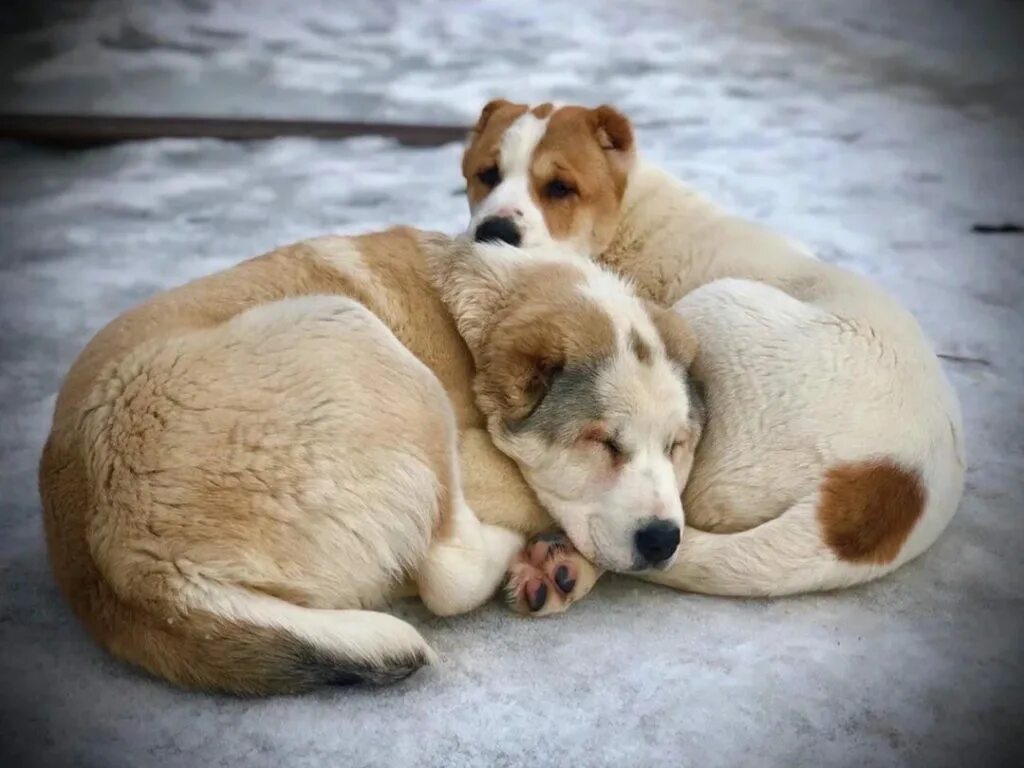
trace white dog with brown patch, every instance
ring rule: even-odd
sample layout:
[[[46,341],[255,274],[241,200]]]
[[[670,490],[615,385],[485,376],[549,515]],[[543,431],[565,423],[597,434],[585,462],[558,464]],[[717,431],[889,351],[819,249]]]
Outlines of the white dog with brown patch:
[[[498,99],[484,107],[464,154],[463,166],[471,212],[470,232],[480,241],[498,240],[531,248],[557,241],[629,278],[642,295],[680,314],[696,332],[701,347],[692,370],[706,391],[707,424],[683,498],[686,525],[675,564],[647,578],[684,590],[726,595],[777,595],[842,587],[879,577],[922,553],[941,533],[959,505],[965,472],[960,405],[914,318],[867,279],[817,260],[800,246],[758,226],[725,213],[659,169],[637,159],[630,122],[613,108],[529,106]],[[607,446],[613,456],[627,456],[638,448],[624,439]],[[568,527],[569,536],[588,555],[588,538]]]

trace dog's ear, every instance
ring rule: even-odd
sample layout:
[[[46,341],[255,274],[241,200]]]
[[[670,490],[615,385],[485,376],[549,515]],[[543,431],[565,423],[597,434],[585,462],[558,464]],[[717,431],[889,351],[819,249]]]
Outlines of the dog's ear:
[[[565,352],[557,343],[558,336],[545,328],[543,323],[523,323],[511,328],[503,327],[495,331],[481,355],[476,387],[478,402],[485,414],[497,413],[505,424],[526,418],[535,411],[549,391],[555,379],[564,369],[566,361]]]
[[[693,423],[697,425],[702,433],[706,427],[708,418],[707,397],[705,385],[690,373],[687,378],[687,386],[690,409],[690,418]]]
[[[612,162],[623,167],[629,166],[633,161],[635,154],[635,146],[632,126],[628,118],[613,107],[606,105],[602,105],[592,110],[590,114],[590,121],[598,144],[608,155]]]
[[[688,323],[676,312],[662,307],[650,301],[644,300],[645,307],[665,347],[666,353],[670,360],[685,370],[689,370],[698,350],[698,340]]]
[[[509,100],[502,98],[489,101],[482,109],[475,125],[471,130],[470,135],[471,139],[483,132],[487,124],[495,112],[505,107],[514,105]]]
[[[661,307],[653,302],[645,300],[645,307],[662,340],[668,357],[681,371],[685,371],[685,380],[692,419],[703,431],[707,418],[706,394],[704,384],[693,376],[693,363],[699,349],[698,339],[688,323],[675,311]]]
[[[614,356],[616,348],[615,325],[603,309],[570,285],[562,285],[551,296],[541,297],[544,288],[531,289],[529,298],[523,303],[517,300],[492,330],[479,354],[475,384],[478,405],[487,417],[496,416],[505,424],[526,418],[536,410],[559,376],[565,369],[593,366]]]

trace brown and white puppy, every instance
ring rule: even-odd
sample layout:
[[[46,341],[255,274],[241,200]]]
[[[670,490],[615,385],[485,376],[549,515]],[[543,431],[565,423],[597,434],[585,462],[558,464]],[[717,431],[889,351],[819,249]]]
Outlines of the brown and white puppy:
[[[630,278],[640,294],[686,318],[701,343],[692,371],[706,388],[709,419],[683,499],[687,525],[674,566],[650,578],[681,589],[731,595],[772,595],[840,587],[877,578],[920,554],[938,537],[958,507],[965,472],[959,404],[915,319],[868,280],[819,260],[788,240],[720,210],[655,167],[638,160],[629,120],[612,108],[529,106],[500,100],[485,106],[464,153],[463,166],[471,212],[470,232],[481,241],[501,240],[537,248],[558,241]]]
[[[684,373],[693,352],[678,320],[646,310],[622,283],[587,263],[462,242],[400,228],[364,237],[325,237],[289,246],[165,293],[118,317],[95,337],[72,367],[60,393],[40,469],[40,487],[51,563],[62,590],[93,636],[115,655],[180,685],[245,694],[296,691],[319,684],[400,679],[433,658],[431,650],[412,626],[378,611],[411,581],[429,609],[442,616],[473,609],[494,594],[528,535],[548,530],[553,524],[513,461],[496,449],[487,430],[497,435],[567,528],[592,529],[588,556],[619,567],[667,565],[678,541],[683,464],[668,448],[691,437]],[[552,610],[590,587],[589,574],[536,549],[536,541],[513,566],[513,594],[520,607]],[[543,404],[577,379],[586,381],[588,410],[560,417]],[[654,525],[675,529],[669,548]],[[605,442],[631,440],[620,456]],[[530,567],[530,578],[518,579],[515,567]],[[467,335],[460,337],[449,307]],[[662,542],[634,549],[641,539]],[[616,428],[598,435],[595,424]],[[560,485],[554,466],[567,474]]]

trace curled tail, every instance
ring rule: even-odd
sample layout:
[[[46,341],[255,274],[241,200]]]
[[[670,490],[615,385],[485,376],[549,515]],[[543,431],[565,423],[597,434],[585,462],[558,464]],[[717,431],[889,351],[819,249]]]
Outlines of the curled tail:
[[[777,518],[745,531],[734,533],[711,533],[688,527],[684,531],[674,565],[665,571],[645,574],[645,579],[681,590],[707,594],[731,596],[774,596],[837,588],[873,577],[840,563],[821,537],[815,515],[816,500],[809,499],[794,505]]]
[[[686,527],[674,565],[665,571],[645,574],[644,579],[686,591],[729,596],[774,596],[835,589],[876,579],[920,553],[936,539],[954,511],[956,498],[929,505],[920,474],[888,459],[843,464],[828,470],[819,490],[794,504],[777,517],[748,530],[734,533],[712,533]]]

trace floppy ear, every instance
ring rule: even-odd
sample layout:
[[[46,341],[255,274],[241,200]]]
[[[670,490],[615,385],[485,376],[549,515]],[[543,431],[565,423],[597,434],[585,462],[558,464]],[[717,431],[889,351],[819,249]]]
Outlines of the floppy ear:
[[[485,415],[498,414],[504,422],[524,419],[534,412],[550,389],[553,381],[562,371],[566,363],[566,351],[559,343],[561,336],[550,324],[552,320],[542,317],[523,317],[516,322],[504,325],[493,333],[479,358],[478,373],[475,383],[478,404]]]
[[[633,161],[635,154],[634,136],[631,124],[627,117],[613,107],[606,105],[602,105],[591,111],[591,123],[598,143],[614,163],[627,168]]]
[[[471,130],[470,137],[471,139],[483,131],[494,113],[503,107],[513,105],[508,99],[500,98],[489,101],[482,109],[475,125]]]
[[[693,363],[699,348],[698,339],[686,321],[677,312],[663,307],[645,299],[644,304],[664,344],[668,358],[686,372],[686,384],[691,416],[703,432],[707,419],[706,394],[704,383],[695,378],[693,372]]]
[[[474,242],[466,235],[454,239],[441,235],[429,235],[424,238],[423,245],[429,270],[435,286],[440,292],[441,298],[454,319],[459,332],[475,358],[486,339],[495,313],[502,307],[513,281],[514,270],[524,257],[518,250],[509,246]]]
[[[665,346],[667,357],[682,368],[688,371],[696,356],[699,347],[697,338],[687,322],[676,312],[662,307],[646,299],[644,303],[648,313]]]

